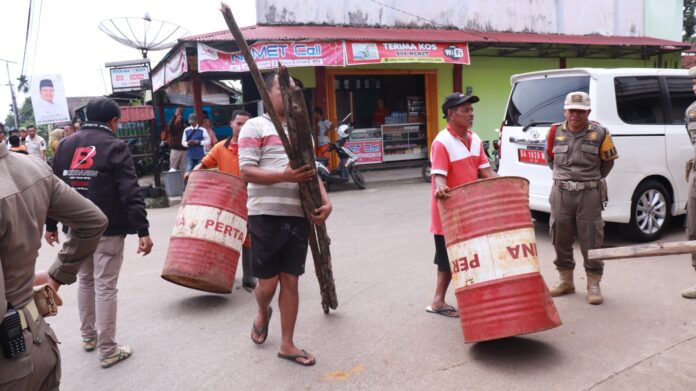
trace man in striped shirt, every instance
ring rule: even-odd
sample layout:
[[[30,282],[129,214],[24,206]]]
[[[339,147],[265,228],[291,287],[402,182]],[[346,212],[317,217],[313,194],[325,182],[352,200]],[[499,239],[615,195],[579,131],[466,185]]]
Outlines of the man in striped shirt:
[[[436,250],[434,263],[438,266],[436,290],[432,303],[425,310],[429,312],[450,317],[458,317],[458,312],[453,306],[446,304],[445,295],[451,280],[452,276],[437,200],[448,198],[450,189],[460,185],[476,181],[480,178],[488,178],[497,176],[496,172],[492,170],[485,154],[481,140],[477,134],[472,131],[474,116],[473,104],[479,101],[478,96],[454,93],[447,96],[442,106],[442,112],[448,124],[446,129],[442,130],[436,137],[431,146],[432,177],[431,218],[431,231],[434,235],[435,246]]]
[[[308,164],[293,170],[289,165],[289,160],[275,128],[267,114],[247,121],[242,128],[239,139],[239,155],[242,178],[248,183],[248,218],[252,247],[251,273],[259,279],[255,292],[258,305],[258,313],[252,327],[251,338],[254,343],[261,344],[267,339],[269,322],[273,310],[269,306],[279,284],[280,290],[278,303],[281,315],[281,343],[278,356],[304,366],[314,365],[316,361],[313,355],[296,347],[293,338],[299,303],[298,279],[304,272],[310,226],[308,218],[315,224],[323,224],[331,212],[332,207],[322,183],[318,180],[322,196],[322,205],[307,217],[302,207],[298,183],[317,179],[315,169]],[[264,78],[275,111],[282,123],[286,120],[277,74],[271,73]]]

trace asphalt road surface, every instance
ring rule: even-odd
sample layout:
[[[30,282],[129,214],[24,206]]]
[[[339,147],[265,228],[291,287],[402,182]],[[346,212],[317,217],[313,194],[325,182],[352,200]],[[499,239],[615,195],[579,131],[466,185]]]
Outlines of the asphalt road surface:
[[[155,250],[145,258],[136,254],[137,237],[129,236],[126,242],[126,256],[119,283],[118,342],[133,346],[133,357],[109,369],[100,369],[96,352],[87,353],[81,350],[75,285],[61,288],[65,303],[57,317],[48,319],[62,342],[63,390],[299,390],[330,389],[423,390],[696,390],[696,302],[680,298],[680,290],[696,282],[696,275],[686,255],[607,262],[602,287],[606,302],[599,307],[585,304],[585,278],[582,269],[576,269],[577,294],[555,299],[564,326],[527,336],[475,344],[464,344],[459,320],[425,313],[434,291],[436,268],[433,264],[433,238],[428,234],[430,185],[415,181],[371,184],[367,190],[359,191],[349,186],[330,193],[335,209],[328,223],[339,304],[338,310],[326,316],[321,309],[319,291],[310,257],[305,275],[300,280],[301,303],[295,337],[298,346],[317,355],[317,366],[305,368],[277,358],[280,324],[277,310],[271,321],[268,341],[262,346],[253,345],[249,336],[256,305],[252,294],[240,289],[241,269],[231,295],[208,294],[171,284],[160,277],[177,208],[148,210]],[[549,285],[556,279],[547,225],[538,223],[536,233],[543,275]],[[45,245],[41,250],[38,265],[45,269],[58,251]],[[607,246],[628,244],[618,236],[619,227],[608,228]],[[684,232],[677,221],[664,240],[684,240]],[[448,300],[457,304],[451,291]]]

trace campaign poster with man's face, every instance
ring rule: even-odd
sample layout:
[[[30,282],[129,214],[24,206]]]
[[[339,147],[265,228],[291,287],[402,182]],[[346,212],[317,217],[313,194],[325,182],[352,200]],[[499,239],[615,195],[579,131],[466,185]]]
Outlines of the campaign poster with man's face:
[[[36,125],[70,121],[70,115],[65,94],[61,75],[57,74],[49,75],[36,75],[32,77],[30,87],[30,93]]]

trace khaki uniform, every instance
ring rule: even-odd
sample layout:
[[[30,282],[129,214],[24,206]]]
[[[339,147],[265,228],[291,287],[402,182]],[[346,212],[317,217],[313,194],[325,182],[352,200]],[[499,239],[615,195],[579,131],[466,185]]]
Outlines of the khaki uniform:
[[[694,175],[694,169],[691,169],[689,176],[689,196],[687,204],[687,234],[689,240],[696,240],[696,185]],[[694,159],[696,159],[696,102],[694,102],[686,109],[686,127],[691,141],[694,146]],[[692,253],[692,266],[696,269],[696,253]]]
[[[55,263],[49,268],[49,275],[61,284],[69,284],[74,282],[81,263],[91,257],[107,224],[107,220],[103,213],[91,202],[77,193],[56,177],[45,162],[21,154],[9,154],[6,145],[0,143],[0,314],[5,314],[9,304],[23,313],[27,324],[24,333],[27,350],[22,356],[12,359],[5,359],[0,352],[0,390],[58,390],[60,378],[60,360],[56,336],[47,323],[32,308],[35,263],[41,243],[43,228],[47,215],[71,227],[72,235],[63,245]]]
[[[551,214],[550,225],[550,234],[556,254],[555,264],[558,270],[573,270],[575,266],[572,246],[576,237],[580,245],[586,271],[598,275],[603,274],[603,260],[588,261],[587,255],[588,250],[601,247],[604,236],[604,223],[601,217],[602,205],[602,197],[600,193],[601,179],[606,177],[613,166],[613,160],[618,157],[609,132],[599,125],[589,122],[581,132],[572,133],[564,122],[551,127],[547,141],[546,159],[553,172],[554,183],[550,195]]]

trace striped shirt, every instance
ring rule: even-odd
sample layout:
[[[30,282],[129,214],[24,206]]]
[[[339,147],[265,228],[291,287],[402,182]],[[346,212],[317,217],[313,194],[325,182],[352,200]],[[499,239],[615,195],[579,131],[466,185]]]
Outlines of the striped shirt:
[[[451,188],[476,181],[479,175],[479,170],[490,167],[488,160],[483,149],[482,141],[476,133],[469,131],[466,140],[448,128],[438,133],[431,146],[431,175],[444,175],[447,179],[447,186]],[[433,178],[431,194],[431,232],[436,235],[444,235],[437,201],[435,197],[436,182]]]
[[[247,167],[257,167],[265,170],[278,172],[284,171],[289,163],[289,160],[279,137],[273,124],[267,114],[247,121],[241,130],[238,142],[239,146],[239,155],[240,169]],[[266,185],[250,183],[247,185],[248,195],[248,215],[263,215],[304,217],[298,184],[289,182],[283,182],[270,185]],[[287,127],[283,128],[287,135]]]

